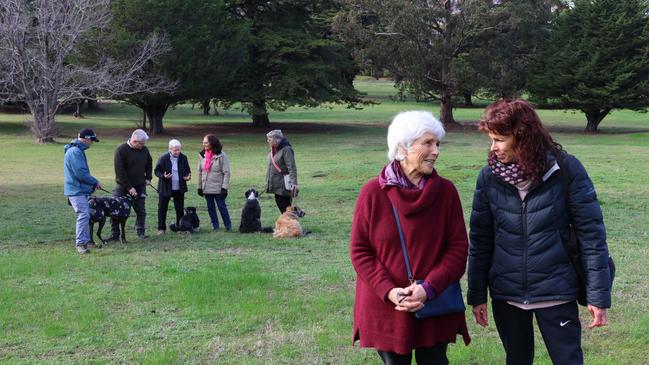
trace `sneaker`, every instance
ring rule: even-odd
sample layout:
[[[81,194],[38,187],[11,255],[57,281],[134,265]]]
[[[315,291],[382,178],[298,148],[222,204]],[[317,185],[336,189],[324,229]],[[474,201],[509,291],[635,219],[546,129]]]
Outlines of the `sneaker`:
[[[158,230],[157,235],[163,235],[165,234],[165,230]]]
[[[85,254],[90,252],[86,247],[86,245],[77,245],[76,248],[78,253],[81,254]]]

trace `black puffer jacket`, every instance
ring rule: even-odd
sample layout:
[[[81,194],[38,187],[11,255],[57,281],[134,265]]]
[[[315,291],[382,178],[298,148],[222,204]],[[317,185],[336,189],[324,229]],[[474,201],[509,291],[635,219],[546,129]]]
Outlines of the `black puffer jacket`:
[[[478,177],[470,221],[470,240],[467,302],[472,305],[487,303],[487,286],[493,299],[527,303],[557,300],[575,300],[579,291],[577,276],[562,242],[569,239],[569,221],[560,170],[547,173],[542,182],[531,188],[522,202],[516,188],[493,175],[490,168],[485,166]],[[569,199],[575,231],[581,243],[582,261],[587,277],[587,303],[603,308],[610,308],[611,298],[609,282],[608,251],[602,214],[593,185],[583,166],[574,156],[564,155],[564,163],[569,171],[570,191]],[[555,159],[550,156],[548,166],[555,166]]]

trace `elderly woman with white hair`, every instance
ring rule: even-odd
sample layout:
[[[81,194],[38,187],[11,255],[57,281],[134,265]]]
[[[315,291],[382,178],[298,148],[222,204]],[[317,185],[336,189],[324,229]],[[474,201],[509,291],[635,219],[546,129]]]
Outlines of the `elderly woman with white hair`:
[[[171,139],[168,145],[168,152],[161,155],[157,162],[154,172],[158,179],[158,192],[159,197],[158,210],[158,234],[161,235],[166,232],[166,220],[169,201],[173,198],[174,207],[176,215],[176,225],[178,225],[180,220],[184,213],[184,194],[188,191],[187,187],[187,183],[191,178],[191,172],[187,157],[181,151],[181,143],[176,139]]]
[[[141,129],[136,129],[132,134],[128,141],[118,146],[115,151],[114,160],[114,165],[116,177],[116,187],[113,191],[113,196],[122,196],[129,194],[136,197],[133,204],[133,208],[136,213],[136,221],[135,225],[137,234],[139,238],[144,239],[148,237],[145,233],[145,223],[146,213],[145,206],[146,186],[149,185],[152,179],[152,159],[146,144],[149,138],[146,132]],[[119,240],[119,224],[117,220],[111,221],[111,236],[108,241]]]
[[[292,199],[296,196],[298,192],[297,169],[295,161],[294,152],[290,143],[283,135],[282,131],[278,129],[270,131],[266,135],[270,150],[268,160],[266,179],[266,193],[274,193],[277,206],[281,213],[285,212],[287,207],[292,204]]]
[[[360,340],[360,347],[375,348],[385,364],[410,364],[413,350],[418,364],[448,364],[446,353],[448,344],[456,341],[457,334],[461,334],[466,345],[470,341],[463,311],[420,319],[415,316],[427,300],[435,298],[462,277],[466,266],[468,243],[462,208],[457,190],[450,181],[438,175],[434,167],[440,152],[440,143],[445,133],[442,125],[430,112],[412,111],[399,113],[393,120],[388,130],[388,163],[377,176],[369,180],[361,189],[356,204],[350,241],[351,260],[357,274],[354,309],[353,342]],[[412,274],[409,275],[402,250],[400,234],[402,232]]]

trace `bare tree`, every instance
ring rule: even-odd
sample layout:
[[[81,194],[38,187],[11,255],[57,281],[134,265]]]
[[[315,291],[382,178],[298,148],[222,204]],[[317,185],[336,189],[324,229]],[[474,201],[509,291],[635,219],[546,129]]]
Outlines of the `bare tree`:
[[[110,0],[0,0],[0,99],[25,101],[32,115],[31,130],[38,143],[53,141],[57,134],[54,115],[62,104],[78,98],[88,98],[87,89],[105,96],[119,96],[144,93],[164,93],[173,91],[177,84],[160,78],[144,78],[144,72],[148,64],[167,51],[168,47],[165,38],[153,33],[138,49],[133,50],[130,59],[119,62],[102,56],[93,65],[85,65],[80,62],[81,56],[78,50],[83,37],[91,32],[100,36],[111,20]]]

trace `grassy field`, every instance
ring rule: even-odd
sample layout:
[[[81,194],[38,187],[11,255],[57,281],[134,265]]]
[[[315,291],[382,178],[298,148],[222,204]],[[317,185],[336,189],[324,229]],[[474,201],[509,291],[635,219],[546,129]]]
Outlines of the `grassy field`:
[[[58,117],[61,135],[56,144],[33,145],[22,115],[0,113],[0,142],[3,152],[0,173],[0,363],[15,364],[29,363],[258,364],[379,364],[377,354],[351,345],[352,311],[355,274],[349,260],[348,238],[355,199],[359,187],[378,172],[386,160],[385,133],[390,118],[400,110],[438,108],[429,104],[391,101],[393,89],[389,83],[365,80],[357,86],[382,103],[359,111],[342,107],[309,109],[295,108],[270,115],[272,123],[282,128],[295,148],[301,189],[299,203],[307,213],[302,224],[314,233],[303,239],[275,240],[267,235],[204,231],[192,236],[169,234],[144,241],[137,240],[130,218],[126,245],[115,244],[81,257],[74,249],[74,215],[62,194],[62,148],[81,126],[92,126],[102,140],[87,152],[91,172],[109,189],[115,185],[112,162],[114,147],[125,140],[141,116],[137,109],[123,104],[104,104],[105,112],[90,113],[81,121],[62,114]],[[646,169],[649,164],[649,121],[646,114],[623,111],[613,113],[601,124],[602,134],[582,135],[585,120],[582,114],[558,111],[540,111],[543,120],[553,129],[555,138],[583,162],[595,183],[604,212],[610,248],[618,267],[609,327],[595,330],[583,329],[583,343],[587,364],[649,364],[649,286],[647,282],[649,251],[649,192]],[[200,110],[184,104],[170,111],[165,119],[168,135],[153,138],[148,145],[155,159],[166,150],[167,139],[179,136],[193,169],[203,132],[212,131],[219,135],[231,160],[233,174],[228,203],[234,226],[238,226],[245,189],[263,186],[266,156],[265,130],[248,127],[249,116],[234,109],[221,112],[220,116],[202,116]],[[488,149],[487,138],[468,127],[448,132],[442,148],[437,170],[458,185],[467,219],[475,181]],[[467,347],[459,343],[449,347],[449,356],[452,364],[503,364],[504,356],[493,322],[487,330],[475,325],[467,313],[473,343]],[[196,195],[194,180],[186,197],[187,205],[198,206],[204,229],[210,226],[204,201]],[[277,215],[272,196],[261,196],[263,225],[270,226]],[[152,190],[147,201],[149,235],[155,232],[157,200]],[[467,123],[478,119],[482,109],[455,109],[456,118]],[[539,335],[535,363],[551,364]],[[589,315],[582,310],[584,323]]]

